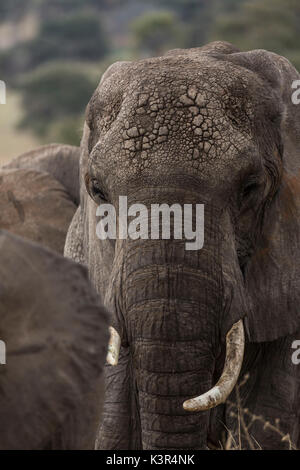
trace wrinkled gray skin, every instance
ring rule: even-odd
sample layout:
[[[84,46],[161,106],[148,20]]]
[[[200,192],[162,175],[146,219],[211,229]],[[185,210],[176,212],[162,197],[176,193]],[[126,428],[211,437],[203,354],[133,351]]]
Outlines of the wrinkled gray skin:
[[[172,51],[163,57],[112,65],[104,75],[88,106],[81,154],[81,203],[69,230],[65,254],[88,265],[91,278],[98,292],[105,294],[105,303],[111,313],[111,322],[122,338],[121,358],[117,367],[106,366],[106,404],[97,442],[99,449],[204,449],[209,445],[219,446],[229,428],[238,441],[238,421],[231,412],[236,412],[235,390],[225,405],[207,412],[189,413],[182,408],[183,401],[208,390],[217,380],[223,367],[225,335],[236,321],[243,318],[247,342],[241,378],[249,371],[250,378],[240,391],[242,407],[273,422],[279,417],[281,431],[289,434],[293,444],[299,444],[299,389],[300,367],[292,364],[292,341],[300,336],[299,218],[300,138],[300,108],[291,103],[292,82],[300,78],[298,73],[286,59],[262,50],[242,53],[229,44],[217,42],[197,49]],[[201,251],[186,251],[182,240],[135,240],[99,241],[96,236],[96,206],[105,199],[117,207],[119,195],[128,195],[128,203],[205,203],[205,244]],[[287,448],[288,444],[280,435],[256,419],[249,431],[262,448]],[[242,447],[252,447],[242,435]]]
[[[11,162],[0,169],[0,228],[4,229],[33,241],[40,243],[44,246],[62,254],[64,247],[67,231],[79,202],[79,148],[66,145],[53,144],[44,146],[15,158]]]
[[[93,449],[103,402],[104,388],[103,368],[105,360],[108,337],[108,314],[100,304],[98,296],[89,283],[88,274],[85,268],[42,247],[0,230],[0,339],[6,343],[7,352],[6,365],[0,365],[0,450],[31,449]]]
[[[33,169],[37,171],[48,173],[62,185],[75,205],[79,205],[79,181],[78,177],[79,173],[79,167],[80,149],[74,146],[59,144],[51,144],[42,146],[19,156],[15,158],[7,164],[2,167],[5,169]]]

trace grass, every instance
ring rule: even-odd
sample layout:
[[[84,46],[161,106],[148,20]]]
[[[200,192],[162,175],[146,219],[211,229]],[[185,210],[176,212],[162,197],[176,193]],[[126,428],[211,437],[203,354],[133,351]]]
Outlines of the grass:
[[[241,406],[240,390],[249,379],[249,375],[247,373],[241,382],[235,387],[236,395],[236,402],[229,401],[227,402],[231,409],[230,416],[237,420],[238,428],[238,433],[236,438],[234,437],[232,432],[228,429],[227,430],[228,436],[225,445],[222,446],[223,450],[243,450],[242,444],[242,440],[247,441],[247,447],[252,450],[262,450],[261,446],[251,433],[251,428],[254,423],[258,422],[263,426],[263,430],[273,433],[279,436],[282,442],[288,442],[288,450],[298,450],[292,441],[290,434],[287,434],[281,431],[280,426],[280,420],[276,419],[274,424],[267,420],[262,416],[251,413],[248,409]]]

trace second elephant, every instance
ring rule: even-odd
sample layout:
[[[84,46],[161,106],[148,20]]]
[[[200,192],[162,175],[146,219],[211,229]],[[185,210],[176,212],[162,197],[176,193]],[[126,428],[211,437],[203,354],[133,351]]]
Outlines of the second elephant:
[[[6,344],[6,363],[0,365],[0,450],[55,449],[93,449],[102,408],[104,391],[103,369],[107,350],[108,332],[108,318],[107,313],[89,282],[86,269],[40,246],[10,234],[5,231],[0,231],[0,340]]]

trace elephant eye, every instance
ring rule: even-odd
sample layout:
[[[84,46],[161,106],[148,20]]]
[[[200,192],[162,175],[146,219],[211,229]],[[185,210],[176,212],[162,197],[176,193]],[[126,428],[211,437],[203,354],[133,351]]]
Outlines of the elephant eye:
[[[98,180],[94,178],[91,178],[87,173],[85,176],[85,182],[87,191],[90,196],[96,203],[107,202],[107,198],[103,190],[102,189]]]
[[[243,199],[247,199],[249,197],[258,189],[260,185],[256,182],[252,182],[254,181],[250,182],[249,182],[244,186],[242,195]]]
[[[257,202],[258,196],[258,192],[262,185],[261,180],[256,177],[247,180],[246,184],[243,185],[240,192],[239,200],[239,204],[240,208],[244,211],[250,208],[251,206]]]

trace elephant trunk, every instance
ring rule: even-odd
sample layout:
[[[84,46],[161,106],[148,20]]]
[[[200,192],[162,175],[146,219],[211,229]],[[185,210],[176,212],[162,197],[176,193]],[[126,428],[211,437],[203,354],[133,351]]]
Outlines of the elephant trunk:
[[[116,292],[122,292],[121,302],[113,302],[118,313],[115,325],[122,338],[123,346],[129,346],[130,351],[133,388],[137,391],[138,415],[143,449],[206,449],[209,424],[209,408],[224,400],[233,387],[238,376],[243,354],[243,331],[241,317],[245,314],[242,281],[228,215],[211,210],[206,205],[205,220],[205,241],[202,250],[186,250],[185,240],[127,240],[122,247],[122,269],[117,271],[120,276]],[[214,384],[215,364],[225,340],[227,340],[227,354],[223,374],[217,385],[207,394]],[[112,329],[112,339],[109,351],[109,362],[116,365],[120,339],[117,332]],[[225,386],[226,392],[218,395],[220,383]]]
[[[187,251],[183,240],[132,240],[128,242],[124,277],[125,305],[125,328],[131,351],[133,370],[138,396],[143,449],[206,449],[209,420],[209,412],[205,411],[193,413],[187,411],[182,407],[185,400],[204,393],[212,387],[212,383],[216,357],[220,352],[220,320],[223,308],[223,279],[219,253],[219,232],[215,227],[216,220],[207,216],[205,231],[207,240],[202,250],[196,251]]]

